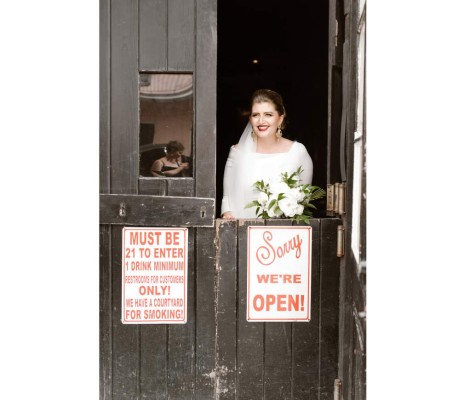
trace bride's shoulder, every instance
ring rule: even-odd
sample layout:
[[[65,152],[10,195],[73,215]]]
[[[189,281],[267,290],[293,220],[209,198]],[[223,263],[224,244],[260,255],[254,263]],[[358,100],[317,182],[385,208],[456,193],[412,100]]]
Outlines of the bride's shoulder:
[[[280,143],[280,148],[282,152],[287,152],[290,150],[294,143],[295,142],[286,138],[281,138]]]

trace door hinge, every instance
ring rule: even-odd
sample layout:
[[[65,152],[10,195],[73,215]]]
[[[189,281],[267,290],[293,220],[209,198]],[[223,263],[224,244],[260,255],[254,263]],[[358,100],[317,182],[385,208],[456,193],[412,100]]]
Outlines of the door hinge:
[[[334,400],[341,400],[341,391],[342,383],[341,379],[337,378],[336,378],[334,382]]]
[[[340,215],[345,213],[345,192],[346,184],[344,183],[336,183],[335,186],[335,212]]]
[[[327,184],[327,204],[326,211],[341,215],[346,213],[345,205],[346,203],[346,183],[336,183],[334,184]]]
[[[344,227],[343,225],[339,225],[337,229],[337,257],[343,257],[345,253],[345,232]]]

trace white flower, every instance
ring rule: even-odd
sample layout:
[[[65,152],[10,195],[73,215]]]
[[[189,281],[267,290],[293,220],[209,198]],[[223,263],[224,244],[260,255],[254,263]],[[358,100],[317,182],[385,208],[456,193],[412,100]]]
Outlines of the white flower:
[[[267,204],[269,199],[268,195],[264,192],[262,192],[260,191],[258,195],[257,201],[258,201],[261,206],[263,206]]]
[[[271,193],[277,195],[281,193],[286,194],[290,191],[290,189],[288,185],[285,182],[272,180],[269,183],[269,189]]]
[[[288,195],[294,198],[297,202],[301,202],[305,197],[305,195],[303,191],[302,192],[298,186],[297,188],[293,188],[289,191]]]
[[[263,180],[256,181],[254,184],[255,192],[254,201],[248,204],[245,208],[256,207],[256,215],[265,219],[283,217],[290,218],[295,221],[308,223],[312,213],[308,210],[305,214],[305,205],[312,201],[320,198],[325,195],[324,191],[318,187],[302,184],[298,174],[301,170],[301,166],[294,173],[282,172],[279,177],[273,177],[267,181]]]
[[[300,215],[302,214],[304,209],[303,205],[298,204],[297,200],[292,196],[290,196],[283,199],[278,202],[280,208],[286,217],[293,217],[296,215]]]

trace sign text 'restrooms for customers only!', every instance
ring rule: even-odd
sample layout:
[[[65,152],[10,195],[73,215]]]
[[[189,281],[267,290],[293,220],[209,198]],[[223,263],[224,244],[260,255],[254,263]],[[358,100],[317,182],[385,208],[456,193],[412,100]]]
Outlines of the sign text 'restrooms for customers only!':
[[[187,228],[131,228],[127,227],[123,229],[122,290],[122,314],[121,321],[125,324],[174,324],[187,322],[188,232]]]

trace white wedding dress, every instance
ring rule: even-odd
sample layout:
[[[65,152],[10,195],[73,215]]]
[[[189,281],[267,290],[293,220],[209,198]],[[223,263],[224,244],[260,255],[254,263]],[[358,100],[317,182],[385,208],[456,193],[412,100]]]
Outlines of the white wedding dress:
[[[221,207],[221,215],[229,210],[235,218],[256,218],[255,207],[245,209],[246,205],[257,198],[259,192],[252,186],[257,180],[279,179],[282,172],[294,173],[301,165],[303,171],[300,175],[301,184],[311,184],[313,172],[313,163],[304,145],[298,142],[294,142],[288,152],[284,153],[265,154],[256,152],[256,146],[251,137],[251,126],[248,124],[237,146],[231,147],[224,172],[223,190],[224,194]]]

